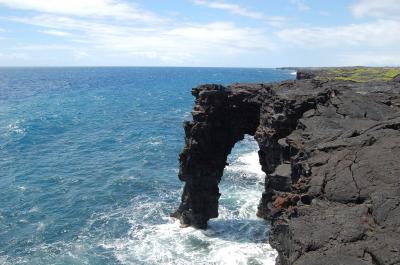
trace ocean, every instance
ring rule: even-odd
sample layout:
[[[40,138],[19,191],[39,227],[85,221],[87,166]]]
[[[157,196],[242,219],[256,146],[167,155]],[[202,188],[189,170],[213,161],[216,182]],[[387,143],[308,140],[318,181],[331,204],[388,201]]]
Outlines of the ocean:
[[[225,68],[150,68],[140,67],[118,68],[0,68],[0,264],[27,264],[32,265],[63,264],[133,264],[137,265],[166,264],[259,264],[274,265],[276,253],[267,242],[268,223],[255,217],[256,208],[263,189],[264,175],[258,163],[257,145],[252,137],[247,137],[235,146],[221,182],[220,217],[209,221],[209,230],[183,229],[168,215],[179,206],[182,184],[178,178],[178,155],[184,146],[183,121],[192,119],[190,113],[194,99],[191,94],[191,88],[204,83],[217,83],[226,85],[236,82],[272,82],[295,78],[290,70]]]

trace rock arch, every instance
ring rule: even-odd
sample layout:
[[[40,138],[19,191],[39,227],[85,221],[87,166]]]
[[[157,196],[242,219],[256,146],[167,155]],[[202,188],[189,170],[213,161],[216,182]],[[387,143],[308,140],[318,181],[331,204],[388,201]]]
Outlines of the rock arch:
[[[180,162],[179,176],[180,180],[185,182],[180,206],[171,216],[180,219],[183,226],[192,226],[198,228],[207,228],[207,220],[218,217],[218,200],[220,196],[218,185],[222,177],[228,156],[236,143],[244,138],[245,134],[254,136],[260,147],[259,154],[261,167],[267,175],[266,188],[260,203],[258,215],[266,219],[271,212],[267,205],[272,199],[273,193],[270,188],[288,189],[292,182],[293,174],[290,166],[286,166],[282,161],[289,158],[296,149],[292,148],[286,150],[279,140],[287,136],[296,128],[298,120],[304,112],[315,106],[318,100],[326,100],[326,94],[320,97],[313,93],[309,100],[301,98],[300,102],[276,95],[276,86],[269,84],[238,84],[228,87],[217,85],[204,85],[193,89],[192,93],[196,99],[192,113],[193,121],[184,123],[185,137],[185,146],[179,158]],[[277,166],[284,164],[277,170],[284,173],[282,177],[270,182],[268,177],[272,176]]]
[[[259,124],[260,102],[250,90],[237,88],[233,94],[231,89],[217,85],[205,85],[191,90],[196,99],[192,114],[193,122],[184,122],[185,138],[185,146],[180,156],[179,179],[185,182],[180,207],[172,216],[180,219],[182,224],[189,225],[199,228],[206,228],[208,219],[218,217],[218,200],[220,196],[218,185],[223,174],[227,159],[235,143],[243,139],[245,134],[254,135]]]

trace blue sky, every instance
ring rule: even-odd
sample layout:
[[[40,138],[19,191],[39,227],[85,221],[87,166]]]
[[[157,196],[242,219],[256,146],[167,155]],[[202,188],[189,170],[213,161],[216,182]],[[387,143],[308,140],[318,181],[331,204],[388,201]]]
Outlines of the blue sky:
[[[400,0],[252,0],[58,0],[0,0],[0,66],[210,66],[235,67],[327,66],[362,65],[381,66],[400,66]]]

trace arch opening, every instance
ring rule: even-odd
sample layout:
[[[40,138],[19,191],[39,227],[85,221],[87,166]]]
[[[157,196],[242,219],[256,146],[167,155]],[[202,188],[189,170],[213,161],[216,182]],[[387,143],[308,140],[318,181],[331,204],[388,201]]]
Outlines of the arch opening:
[[[242,263],[273,264],[275,261],[277,253],[268,243],[269,222],[257,216],[258,206],[261,197],[264,190],[265,175],[260,166],[258,153],[259,147],[253,136],[245,135],[243,140],[237,142],[228,156],[227,161],[229,165],[226,166],[221,180],[219,184],[219,188],[221,195],[219,199],[218,211],[219,213],[218,218],[213,218],[208,221],[208,229],[203,232],[205,240],[211,240],[214,242],[224,242],[221,244],[215,244],[212,251],[216,257],[227,262],[228,259],[231,264]]]
[[[231,153],[228,157],[228,165],[225,167],[223,176],[219,185],[221,196],[219,200],[219,218],[245,221],[248,220],[257,220],[256,214],[258,209],[258,205],[264,189],[265,178],[266,174],[262,170],[261,166],[259,162],[259,157],[258,153],[259,149],[258,144],[254,138],[249,135],[245,135],[244,139],[236,143]]]

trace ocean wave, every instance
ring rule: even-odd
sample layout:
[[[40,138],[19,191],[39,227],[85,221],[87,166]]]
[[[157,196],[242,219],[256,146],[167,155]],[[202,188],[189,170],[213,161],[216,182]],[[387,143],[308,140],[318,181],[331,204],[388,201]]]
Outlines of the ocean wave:
[[[166,220],[167,223],[159,225],[147,226],[140,230],[132,231],[131,238],[124,238],[102,244],[100,245],[107,249],[112,249],[118,261],[124,264],[166,264],[170,265],[199,264],[208,264],[229,265],[234,264],[238,265],[251,263],[256,264],[270,265],[275,264],[275,260],[276,256],[273,249],[267,243],[251,242],[246,238],[236,242],[229,239],[229,234],[237,233],[239,231],[230,231],[227,238],[223,236],[216,226],[211,223],[209,229],[205,231],[198,230],[191,228],[180,229],[178,221]],[[225,229],[221,232],[226,233]]]

